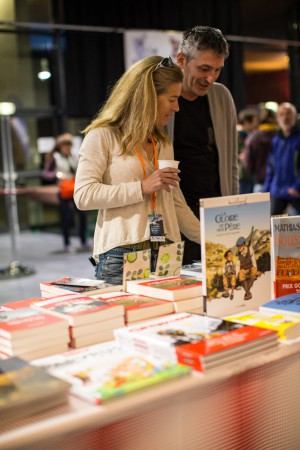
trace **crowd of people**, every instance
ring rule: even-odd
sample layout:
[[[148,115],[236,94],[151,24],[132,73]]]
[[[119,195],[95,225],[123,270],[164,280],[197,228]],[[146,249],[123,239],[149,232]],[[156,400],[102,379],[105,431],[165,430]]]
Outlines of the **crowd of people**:
[[[141,249],[151,249],[151,269],[155,267],[159,245],[181,240],[185,240],[184,265],[201,259],[199,212],[199,198],[235,195],[239,193],[271,192],[271,214],[292,213],[300,214],[300,190],[299,157],[300,131],[297,127],[297,112],[294,105],[287,102],[280,104],[276,113],[271,109],[252,107],[237,112],[230,90],[217,81],[229,55],[229,46],[221,30],[206,26],[196,26],[185,31],[178,51],[176,63],[171,57],[155,56],[145,57],[131,66],[117,81],[97,115],[83,131],[84,137],[75,167],[69,169],[75,174],[74,207],[79,211],[97,210],[98,214],[95,226],[93,256],[96,277],[119,285],[121,281],[124,254]],[[179,168],[158,168],[158,159],[179,160]],[[65,246],[70,245],[64,222],[64,201],[60,199]],[[60,149],[58,154],[54,153],[51,163],[66,162]],[[160,222],[160,229],[153,239],[151,225]],[[86,245],[81,232],[82,245]]]

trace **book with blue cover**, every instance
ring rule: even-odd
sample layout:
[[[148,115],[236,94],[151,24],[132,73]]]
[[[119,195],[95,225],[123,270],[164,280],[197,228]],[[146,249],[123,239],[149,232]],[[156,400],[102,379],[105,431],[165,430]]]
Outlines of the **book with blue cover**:
[[[276,312],[287,313],[290,315],[294,315],[300,317],[300,293],[292,293],[284,296],[279,297],[263,304],[258,308],[262,312]]]

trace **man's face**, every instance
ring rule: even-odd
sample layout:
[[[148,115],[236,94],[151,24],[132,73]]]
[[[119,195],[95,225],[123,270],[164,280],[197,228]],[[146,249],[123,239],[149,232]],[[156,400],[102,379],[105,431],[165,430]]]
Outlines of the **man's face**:
[[[184,74],[184,78],[182,92],[182,97],[188,100],[193,100],[200,96],[206,96],[210,86],[217,80],[224,65],[225,56],[220,56],[210,50],[206,51],[196,51],[191,55],[191,59],[187,63],[187,58],[183,53],[179,53],[177,57],[177,61]]]
[[[297,117],[296,116],[293,110],[284,106],[280,106],[278,110],[277,115],[277,121],[279,126],[283,132],[289,132],[295,126]]]

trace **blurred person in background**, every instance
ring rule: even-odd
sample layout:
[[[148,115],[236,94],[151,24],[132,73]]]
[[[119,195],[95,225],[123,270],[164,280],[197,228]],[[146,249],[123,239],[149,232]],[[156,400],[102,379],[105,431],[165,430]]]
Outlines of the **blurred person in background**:
[[[47,182],[57,183],[59,187],[59,191],[58,195],[59,199],[60,214],[61,228],[63,237],[64,251],[70,253],[76,251],[71,244],[71,232],[74,225],[74,212],[78,217],[79,235],[81,246],[78,250],[83,251],[89,251],[91,248],[88,242],[88,234],[87,213],[78,209],[75,204],[73,199],[75,175],[78,164],[78,159],[72,154],[73,136],[69,133],[64,133],[56,137],[55,147],[45,160],[45,164],[43,172],[43,179]]]
[[[263,189],[266,192],[270,192],[271,200],[271,215],[279,215],[289,211],[288,207],[292,207],[295,214],[300,214],[300,157],[299,153],[300,149],[300,129],[296,126],[297,118],[297,111],[295,106],[290,103],[286,102],[279,105],[277,115],[277,121],[279,126],[279,130],[275,135],[272,141],[272,146],[268,157],[266,173]]]
[[[245,108],[239,112],[238,117],[238,142],[239,164],[239,194],[253,193],[253,180],[251,175],[245,167],[245,159],[246,153],[245,149],[246,145],[246,141],[253,132],[259,128],[260,121],[258,109],[249,108]]]
[[[263,192],[263,185],[265,177],[267,160],[271,147],[271,143],[275,133],[278,129],[276,118],[276,113],[270,109],[265,108],[260,111],[261,117],[261,122],[258,129],[252,133],[245,141],[245,149],[244,166],[249,174],[251,174],[253,182],[253,192]]]

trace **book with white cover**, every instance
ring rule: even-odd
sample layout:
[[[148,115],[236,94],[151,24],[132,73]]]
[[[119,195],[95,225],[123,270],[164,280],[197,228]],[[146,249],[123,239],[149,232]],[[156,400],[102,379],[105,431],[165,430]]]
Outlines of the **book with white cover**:
[[[220,317],[249,309],[256,309],[271,297],[270,231],[270,193],[257,193],[204,199],[200,199],[201,248],[203,279],[203,295],[205,299],[205,310],[208,315]]]
[[[114,331],[117,342],[125,348],[131,348],[158,357],[186,364],[199,371],[205,371],[220,364],[230,360],[235,357],[242,357],[243,352],[255,348],[257,352],[261,347],[278,346],[278,337],[275,331],[228,321],[225,319],[188,313],[177,313],[170,316],[166,316],[139,324],[125,327]]]
[[[300,216],[271,216],[271,238],[272,250],[271,255],[272,277],[272,298],[280,297],[291,293],[300,292]]]
[[[48,298],[59,295],[72,294],[89,295],[87,296],[99,294],[107,292],[114,292],[121,291],[124,287],[121,285],[114,285],[110,283],[107,283],[102,280],[88,279],[84,278],[72,277],[65,277],[50,281],[44,282],[40,282],[40,286],[41,294],[43,298]]]

